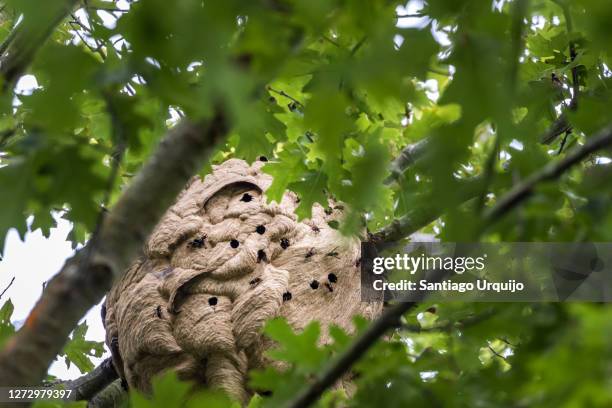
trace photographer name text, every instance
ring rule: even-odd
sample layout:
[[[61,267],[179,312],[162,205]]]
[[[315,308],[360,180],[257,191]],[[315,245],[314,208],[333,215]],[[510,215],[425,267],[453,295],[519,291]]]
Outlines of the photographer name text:
[[[474,282],[454,282],[450,280],[446,280],[439,282],[431,282],[425,279],[414,281],[404,279],[397,282],[387,282],[382,279],[378,279],[373,282],[373,288],[377,291],[427,291],[464,293],[473,291],[505,293],[510,293],[521,292],[525,289],[525,285],[521,282],[512,279],[504,282],[494,282],[483,279],[478,279]]]

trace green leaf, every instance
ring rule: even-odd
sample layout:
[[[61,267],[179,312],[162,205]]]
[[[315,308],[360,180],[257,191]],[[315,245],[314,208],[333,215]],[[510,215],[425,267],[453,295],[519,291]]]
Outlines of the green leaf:
[[[269,356],[277,360],[295,364],[303,370],[311,372],[317,369],[326,358],[326,353],[318,347],[318,341],[320,333],[320,325],[316,322],[312,322],[307,325],[302,332],[298,334],[294,334],[293,330],[284,319],[273,319],[267,323],[264,329],[264,333],[279,344],[279,347],[268,352]]]
[[[95,367],[89,357],[101,357],[104,351],[104,347],[103,342],[99,342],[87,340],[85,338],[88,328],[88,327],[85,321],[76,327],[63,350],[62,355],[65,355],[65,361],[68,368],[73,362],[82,374],[90,371]]]
[[[11,321],[11,319],[14,309],[14,307],[10,299],[7,299],[0,310],[0,347],[2,347],[6,342],[15,332],[15,328]]]
[[[30,181],[29,176],[30,169],[23,163],[16,162],[0,168],[0,196],[8,198],[4,202],[2,211],[0,213],[0,250],[4,251],[4,246],[6,235],[9,229],[15,227],[23,238],[27,228],[25,220],[25,212],[30,191],[29,186]]]
[[[299,180],[302,174],[307,170],[301,153],[294,145],[288,145],[278,155],[278,160],[268,162],[262,169],[273,177],[273,182],[266,192],[266,195],[270,201],[275,201],[280,202],[290,183]]]
[[[295,212],[300,219],[306,219],[311,217],[312,206],[316,203],[318,203],[328,208],[327,197],[325,192],[327,187],[327,175],[322,173],[321,171],[308,171],[303,175],[299,181],[293,182],[288,185],[288,189],[296,193],[300,199],[300,202]]]
[[[239,404],[233,401],[220,391],[210,390],[199,390],[194,388],[192,384],[180,381],[175,372],[167,372],[154,378],[152,382],[152,391],[150,395],[144,395],[134,389],[130,393],[130,399],[131,407],[136,408],[163,408],[175,406],[181,406],[187,408],[205,407],[216,408],[240,408]]]

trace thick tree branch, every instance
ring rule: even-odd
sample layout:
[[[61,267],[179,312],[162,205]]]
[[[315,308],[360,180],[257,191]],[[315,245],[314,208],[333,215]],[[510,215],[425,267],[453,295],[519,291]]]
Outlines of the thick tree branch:
[[[556,178],[569,168],[591,153],[610,145],[610,134],[612,128],[606,128],[587,140],[586,144],[571,151],[560,161],[551,163],[538,172],[534,174],[513,189],[505,196],[499,199],[495,206],[484,212],[484,218],[486,222],[490,221],[490,217],[496,218],[502,215],[519,202],[528,197],[537,183]],[[460,204],[477,196],[483,183],[482,179],[477,177],[473,179],[464,181],[462,186],[458,187],[459,192],[455,201],[441,204],[433,199],[429,205],[411,209],[409,213],[394,221],[386,227],[371,235],[370,240],[380,248],[384,247],[386,243],[395,242],[417,231],[437,219],[449,207]]]
[[[90,400],[119,377],[112,363],[112,358],[109,357],[102,362],[98,367],[86,374],[74,380],[54,382],[48,385],[55,387],[59,385],[68,390],[72,390],[75,396],[75,400]]]
[[[128,394],[121,384],[121,380],[117,379],[88,401],[87,408],[113,408],[123,406],[122,404],[127,400]]]
[[[70,332],[86,312],[101,299],[141,250],[147,236],[188,180],[198,169],[227,132],[225,121],[222,115],[218,114],[210,120],[196,123],[185,121],[173,128],[161,142],[154,154],[128,187],[112,210],[104,218],[98,234],[84,248],[65,264],[61,271],[48,283],[40,299],[29,315],[23,327],[6,344],[0,355],[0,384],[7,386],[27,386],[39,384],[45,376],[49,365],[61,350]]]
[[[0,45],[0,55],[4,54],[8,48],[9,46],[13,41],[18,33],[19,33],[20,29],[19,27],[14,27],[9,33],[2,43]]]
[[[454,199],[450,201],[441,202],[433,199],[425,205],[413,208],[405,215],[400,218],[395,220],[389,225],[370,236],[370,241],[376,244],[377,248],[381,250],[388,244],[398,241],[426,226],[438,218],[446,209],[460,204],[477,196],[482,187],[483,181],[481,177],[475,177],[471,179],[459,181],[456,187],[457,193]]]
[[[428,291],[417,290],[404,297],[395,305],[386,309],[381,316],[374,321],[351,345],[330,364],[329,368],[319,376],[292,401],[287,406],[291,408],[304,408],[313,404],[321,395],[326,389],[334,385],[371,346],[390,329],[401,326],[401,317],[422,302],[428,294]],[[433,282],[440,280],[446,275],[447,271],[433,271],[432,275],[428,279]]]
[[[427,296],[427,291],[418,291],[410,294],[399,303],[389,308],[375,321],[369,326],[367,330],[354,341],[345,352],[340,355],[323,374],[312,383],[288,405],[292,408],[299,408],[308,407],[318,399],[327,388],[333,386],[372,345],[388,330],[398,325],[402,315],[413,308]],[[485,213],[484,221],[486,225],[493,222],[530,195],[537,183],[554,179],[595,151],[612,146],[612,124],[590,138],[585,144],[569,152],[565,158],[559,161],[547,164],[541,171],[535,173],[500,199],[497,204]],[[403,232],[400,226],[396,226],[386,235],[378,233],[384,237],[392,237],[403,238],[402,233],[410,230],[414,227],[408,219],[405,223],[407,227]],[[443,278],[442,271],[434,271],[438,274],[432,280],[439,280]]]
[[[416,163],[420,159],[427,154],[431,147],[432,141],[430,137],[426,137],[416,142],[410,144],[403,148],[399,155],[390,163],[389,168],[390,174],[384,182],[387,186],[399,180],[405,171]],[[540,137],[541,144],[550,144],[560,135],[571,129],[570,125],[565,114],[561,114]]]
[[[2,46],[3,51],[0,57],[0,73],[4,80],[4,87],[14,82],[24,71],[33,59],[36,52],[51,34],[55,28],[70,12],[78,2],[77,0],[49,0],[39,6],[45,10],[45,21],[42,21],[39,15],[34,16],[30,15],[24,17],[23,21],[13,29]]]
[[[542,182],[556,179],[567,170],[584,159],[589,155],[597,151],[608,147],[612,147],[612,124],[587,139],[584,145],[579,146],[568,152],[564,158],[554,162],[550,162],[539,171],[534,173],[497,200],[496,204],[485,212],[483,218],[486,225],[490,224],[529,197],[534,191],[536,185]]]
[[[426,153],[430,146],[431,142],[429,138],[424,138],[414,143],[407,145],[391,163],[389,169],[391,174],[388,177],[384,182],[386,184],[391,184],[395,181],[399,180],[405,170],[411,166]]]

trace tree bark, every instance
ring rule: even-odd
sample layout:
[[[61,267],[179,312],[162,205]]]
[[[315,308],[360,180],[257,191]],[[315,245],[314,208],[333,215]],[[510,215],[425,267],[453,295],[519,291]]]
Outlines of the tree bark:
[[[109,385],[96,395],[96,396],[89,400],[87,407],[90,408],[113,408],[120,407],[127,400],[128,394],[121,384],[121,380],[115,380]]]
[[[81,318],[93,305],[97,304],[138,254],[147,236],[190,178],[198,169],[227,132],[224,116],[217,114],[211,120],[196,123],[185,121],[173,128],[161,142],[154,154],[126,190],[110,213],[104,218],[97,233],[88,244],[64,265],[62,269],[48,284],[40,299],[30,313],[23,327],[9,340],[0,354],[0,384],[7,386],[30,386],[40,384],[44,378],[50,364],[63,347],[69,334]]]
[[[405,215],[393,221],[388,225],[370,236],[370,240],[376,245],[379,250],[383,249],[389,244],[400,240],[416,232],[434,221],[442,215],[445,209],[461,204],[477,196],[483,184],[482,177],[475,177],[471,179],[461,181],[458,186],[458,192],[455,201],[442,203],[431,200],[428,205],[412,209]]]
[[[78,2],[77,0],[48,0],[39,6],[45,8],[45,17],[46,21],[42,21],[36,16],[25,16],[22,22],[14,28],[7,38],[6,42],[2,46],[2,56],[0,56],[0,73],[4,80],[3,86],[5,89],[21,76],[33,59],[35,54],[40,47],[47,39],[56,27],[70,12]]]
[[[60,385],[65,389],[73,391],[76,400],[90,400],[119,377],[113,365],[112,358],[109,357],[103,361],[100,365],[88,373],[74,380],[52,382],[48,385],[51,387],[55,387]]]

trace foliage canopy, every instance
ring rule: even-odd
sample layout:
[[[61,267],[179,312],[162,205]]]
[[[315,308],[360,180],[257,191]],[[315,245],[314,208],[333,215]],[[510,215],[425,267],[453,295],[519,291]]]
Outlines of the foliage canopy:
[[[408,6],[394,1],[297,0],[219,1],[183,0],[172,4],[162,0],[118,1],[90,0],[79,3],[51,34],[15,86],[8,81],[0,97],[0,249],[10,227],[21,233],[40,228],[47,237],[58,216],[73,223],[69,239],[76,245],[89,239],[104,209],[112,206],[167,130],[185,117],[197,122],[222,109],[232,128],[217,148],[212,163],[235,157],[250,161],[267,158],[266,171],[275,177],[268,198],[277,200],[287,188],[301,196],[300,217],[308,217],[315,201],[325,205],[331,196],[350,205],[348,216],[338,227],[346,234],[357,233],[364,224],[374,233],[395,220],[432,212],[415,229],[448,241],[608,241],[612,239],[610,152],[596,152],[554,182],[537,184],[534,195],[503,216],[485,222],[485,214],[507,190],[610,124],[612,7],[607,0],[411,1]],[[601,305],[527,305],[424,304],[405,316],[406,326],[395,331],[388,341],[380,342],[355,365],[357,393],[351,398],[328,390],[320,405],[379,406],[611,406],[612,398],[610,382],[612,309]],[[288,362],[291,368],[284,375],[270,370],[252,374],[252,387],[273,392],[272,397],[256,396],[251,406],[275,406],[285,403],[351,341],[340,329],[333,333],[334,345],[317,347],[317,323],[296,335],[282,321],[272,321],[266,333],[280,344],[271,357]],[[0,33],[8,42],[15,27],[47,24],[55,1],[9,0],[3,2]],[[85,341],[86,326],[78,326],[65,350],[66,359],[85,371],[93,367],[87,356],[100,354],[101,346]],[[157,383],[153,401],[133,395],[134,407],[165,406],[165,400],[187,396],[184,387],[169,376]],[[427,140],[426,150],[404,174],[391,165],[406,146]],[[0,343],[13,334],[9,299],[0,310]],[[476,191],[466,198],[463,183],[479,179]],[[225,407],[222,396],[198,397]],[[464,320],[484,313],[486,318],[464,326]],[[416,5],[417,15],[402,16]]]

